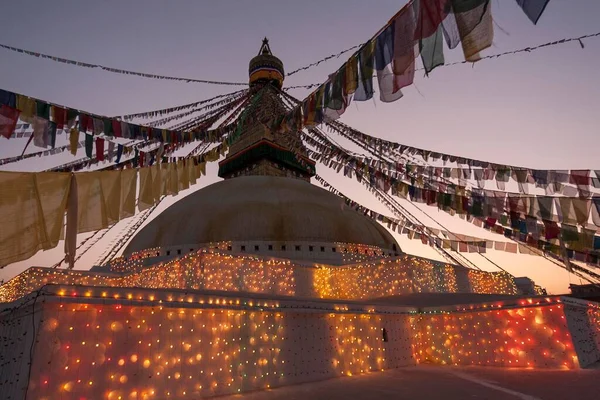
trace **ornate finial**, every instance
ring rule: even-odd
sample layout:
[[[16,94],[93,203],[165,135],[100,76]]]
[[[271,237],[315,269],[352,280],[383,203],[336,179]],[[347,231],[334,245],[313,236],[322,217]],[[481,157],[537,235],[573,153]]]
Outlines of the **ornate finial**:
[[[269,44],[269,40],[265,37],[262,42],[262,45],[258,54],[249,63],[249,84],[270,82],[276,85],[276,87],[281,88],[284,80],[284,67],[282,62],[272,54]]]
[[[267,37],[265,37],[262,42],[262,45],[260,50],[258,54],[261,55],[261,54],[264,55],[269,54],[267,55],[272,55],[269,44],[269,41]]]

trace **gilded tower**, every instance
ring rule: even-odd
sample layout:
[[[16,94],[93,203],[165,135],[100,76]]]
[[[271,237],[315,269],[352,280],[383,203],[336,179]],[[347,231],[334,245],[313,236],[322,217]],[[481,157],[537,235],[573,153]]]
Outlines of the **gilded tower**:
[[[277,119],[286,113],[287,109],[281,97],[281,90],[285,75],[283,63],[272,54],[268,40],[265,38],[258,54],[249,62],[249,80],[251,96],[248,107],[252,110],[242,128],[242,132],[238,140],[231,145],[227,157],[219,163],[219,176],[226,179],[239,176],[262,175],[297,178],[308,181],[315,173],[315,163],[308,158],[306,149],[299,139],[299,135],[295,132],[286,131],[282,132],[272,129]]]

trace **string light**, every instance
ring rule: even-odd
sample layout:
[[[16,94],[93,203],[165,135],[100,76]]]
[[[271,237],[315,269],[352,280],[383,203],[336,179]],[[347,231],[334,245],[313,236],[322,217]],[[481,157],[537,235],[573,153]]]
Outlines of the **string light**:
[[[360,300],[389,295],[435,292],[450,293],[517,294],[516,284],[508,273],[476,271],[406,255],[395,257],[385,256],[383,250],[370,246],[336,243],[336,248],[351,264],[343,266],[317,265],[313,267],[302,266],[285,259],[273,259],[250,255],[227,254],[226,250],[230,248],[230,242],[223,242],[210,247],[216,248],[199,250],[178,258],[145,266],[149,259],[162,253],[159,248],[154,248],[136,253],[127,258],[114,259],[109,265],[111,274],[85,271],[61,270],[38,267],[31,268],[0,286],[0,302],[14,301],[48,284],[99,286],[126,288],[154,288],[219,290],[292,296]],[[299,285],[296,280],[301,275],[303,284]],[[458,284],[464,280],[467,284]]]
[[[432,310],[410,311],[352,304],[308,303],[291,299],[279,301],[140,289],[105,288],[60,286],[46,291],[45,296],[52,300],[53,291],[62,296],[45,303],[44,319],[41,325],[45,343],[36,347],[30,389],[34,398],[52,398],[63,395],[94,399],[100,389],[104,398],[197,398],[286,385],[310,378],[356,375],[414,363],[432,362],[443,365],[489,365],[534,368],[544,367],[570,369],[579,367],[579,359],[567,325],[565,305],[558,296],[512,300]],[[585,306],[582,313],[600,328],[600,308]],[[113,300],[104,303],[90,302],[104,292]],[[382,333],[385,327],[389,330],[389,337]]]
[[[558,305],[553,307],[549,306],[529,308],[504,309],[463,313],[446,313],[442,315],[421,315],[413,317],[411,322],[415,330],[415,340],[413,344],[414,356],[418,363],[430,362],[443,365],[487,365],[530,368],[554,368],[571,369],[579,367],[578,358],[573,346],[562,308]]]

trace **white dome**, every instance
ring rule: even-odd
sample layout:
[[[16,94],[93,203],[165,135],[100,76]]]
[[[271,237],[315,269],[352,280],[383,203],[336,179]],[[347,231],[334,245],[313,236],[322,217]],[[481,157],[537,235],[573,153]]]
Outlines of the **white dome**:
[[[323,189],[298,179],[267,176],[245,176],[226,180],[213,184],[186,197],[169,207],[142,229],[127,246],[124,255],[151,248],[176,246],[186,244],[228,241],[236,242],[255,241],[291,242],[296,241],[333,243],[338,242],[376,246],[399,253],[400,248],[389,232],[381,225],[346,205],[341,198]]]

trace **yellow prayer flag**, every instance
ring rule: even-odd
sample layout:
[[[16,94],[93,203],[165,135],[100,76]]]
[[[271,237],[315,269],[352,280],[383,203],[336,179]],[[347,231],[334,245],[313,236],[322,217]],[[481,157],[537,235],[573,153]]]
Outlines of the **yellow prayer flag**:
[[[83,172],[75,174],[77,181],[78,215],[78,233],[94,231],[106,228],[119,220],[121,200],[121,171],[94,171],[92,172]]]
[[[491,46],[493,41],[493,22],[491,12],[491,6],[486,2],[469,11],[455,14],[457,26],[458,28],[464,55],[466,61],[475,62],[481,59],[479,52]]]
[[[121,171],[121,188],[120,211],[119,219],[123,219],[135,215],[135,207],[137,183],[137,169],[132,168],[130,169],[125,169]]]
[[[177,195],[179,192],[179,184],[178,173],[176,164],[172,162],[173,163],[168,163],[168,168],[169,180],[168,178],[169,185],[167,189],[168,194],[171,195]]]
[[[196,184],[197,181],[196,170],[197,169],[193,159],[189,159],[187,163],[187,169],[188,179],[189,185]]]
[[[23,121],[31,124],[36,113],[36,103],[34,99],[28,97],[23,95],[17,94],[17,107],[21,112],[19,118]]]
[[[140,187],[138,203],[138,207],[141,212],[151,207],[155,204],[155,199],[153,191],[153,184],[152,167],[144,167],[139,169],[140,183]]]
[[[356,91],[358,82],[358,59],[357,55],[352,55],[348,60],[346,64],[345,87],[345,94],[347,95],[352,94]]]
[[[188,170],[185,164],[184,165],[184,160],[180,159],[177,163],[177,171],[178,179],[179,187],[178,185],[179,190],[184,190],[189,188],[189,179]]]
[[[0,233],[0,266],[27,259],[32,256],[39,250],[51,249],[57,245],[62,231],[71,178],[71,173],[42,172],[38,173],[0,172],[0,208],[3,218]]]
[[[152,186],[153,186],[152,190],[155,204],[159,201],[163,193],[163,171],[160,163],[156,163],[151,167],[152,175]]]
[[[77,153],[79,142],[79,132],[77,128],[72,128],[70,131],[69,141],[70,143],[70,147],[69,147],[71,154],[75,156]]]

